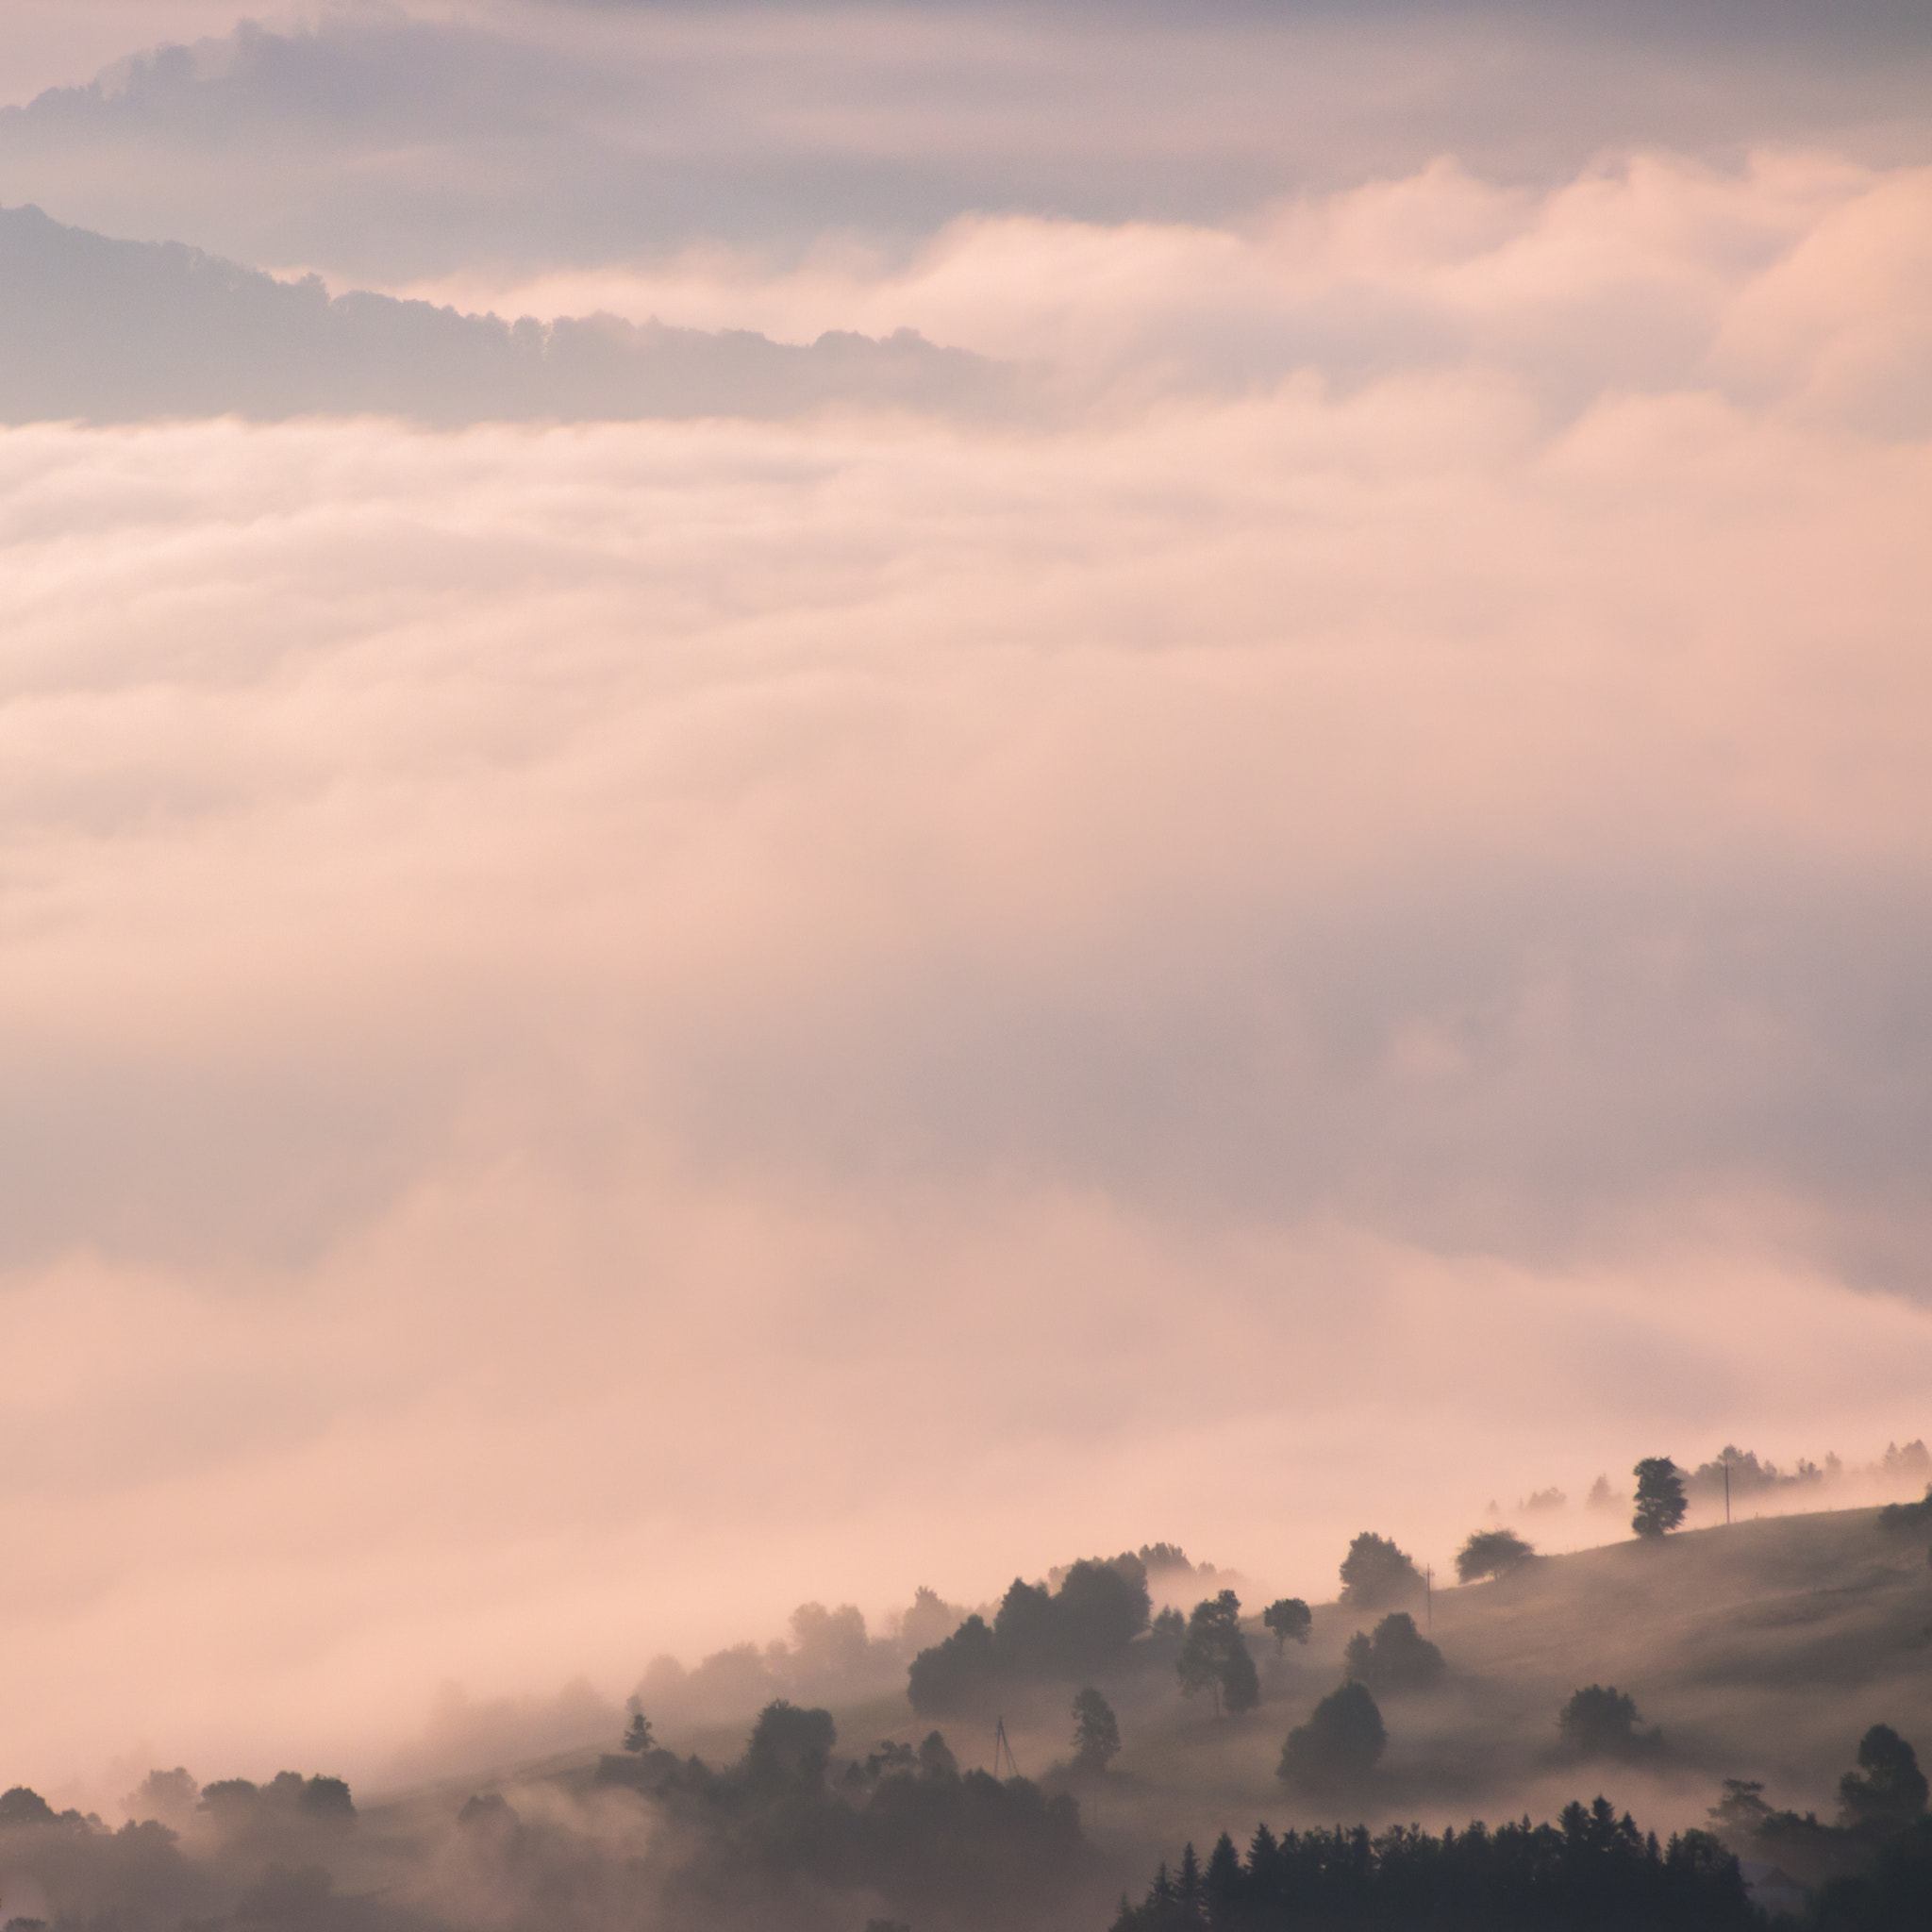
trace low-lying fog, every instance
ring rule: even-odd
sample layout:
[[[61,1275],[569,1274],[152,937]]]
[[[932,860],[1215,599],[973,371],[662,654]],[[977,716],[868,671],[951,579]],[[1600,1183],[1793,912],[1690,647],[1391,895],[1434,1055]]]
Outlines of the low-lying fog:
[[[221,43],[0,111],[6,196],[65,223],[503,312],[766,331],[777,347],[908,327],[1011,378],[986,414],[948,392],[812,394],[781,423],[722,389],[696,420],[507,424],[476,389],[433,435],[398,411],[256,424],[147,400],[0,431],[0,1779],[107,1816],[145,1774],[342,1775],[365,1798],[452,1769],[606,1741],[653,1660],[755,1648],[732,1698],[658,1713],[728,1761],[799,1605],[857,1606],[887,1699],[915,1589],[967,1609],[1074,1557],[1170,1538],[1267,1594],[1328,1601],[1348,1539],[1373,1526],[1442,1572],[1471,1529],[1508,1522],[1552,1551],[1614,1541],[1628,1516],[1586,1500],[1647,1455],[1842,1458],[1839,1481],[1736,1498],[1741,1514],[1913,1493],[1916,1476],[1857,1474],[1930,1427],[1932,720],[1932,211],[1919,26],[1729,40],[1717,7],[1682,9],[1689,67],[1627,35],[1598,97],[1595,25],[1497,67],[1457,19],[1127,29],[1083,65],[1088,11],[775,12],[747,42],[709,9],[517,8],[425,24],[378,8],[306,34],[172,16]],[[1693,1740],[1717,1724],[1690,1690],[1654,1720]],[[1268,78],[1343,104],[1297,123]]]
[[[891,1609],[922,1582],[964,1602],[1071,1554],[1165,1535],[1312,1599],[1366,1520],[1441,1557],[1487,1504],[1738,1440],[1788,1464],[1923,1434],[1926,927],[1926,441],[1868,426],[1920,325],[1828,264],[1883,260],[1924,181],[1819,165],[1726,177],[1649,163],[1524,205],[1437,173],[1302,218],[1488,322],[1462,345],[1212,396],[1164,362],[1167,237],[1121,233],[1117,342],[1139,342],[1144,396],[1030,430],[891,417],[418,434],[380,422],[20,429],[0,440],[5,634],[4,1262],[6,1644],[36,1661],[10,1711],[3,1773],[79,1790],[124,1750],[272,1771],[283,1751],[368,1776],[451,1678],[475,1698],[628,1685],[650,1655],[769,1638],[802,1600]],[[1601,327],[1602,366],[1545,396],[1535,345],[1587,341]],[[1758,390],[1712,386],[1746,324],[1783,356]],[[1631,385],[1633,339],[1670,346],[1657,385]]]

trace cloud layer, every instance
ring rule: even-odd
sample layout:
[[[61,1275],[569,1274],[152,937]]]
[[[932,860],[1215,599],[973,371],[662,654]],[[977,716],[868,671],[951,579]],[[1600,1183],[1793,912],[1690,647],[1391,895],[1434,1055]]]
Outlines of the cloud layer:
[[[1303,1593],[1323,1593],[1344,1539],[1371,1519],[1441,1559],[1486,1499],[1737,1437],[1784,1460],[1923,1432],[1927,1369],[1928,673],[1923,174],[1786,158],[1724,174],[1659,159],[1530,192],[1439,168],[1228,228],[973,223],[903,264],[825,259],[758,282],[741,259],[675,266],[693,323],[726,293],[760,326],[831,302],[1035,365],[1040,414],[981,429],[902,415],[420,434],[373,420],[0,436],[0,1358],[8,1362],[0,1633],[38,1669],[0,1777],[81,1773],[134,1733],[208,1776],[296,1754],[358,1770],[446,1675],[487,1696],[590,1674],[620,1690],[653,1650],[769,1635],[800,1598],[983,1597],[1013,1571],[1159,1535]]]
[[[1877,0],[1830,10],[1728,0],[1702,8],[1391,5],[1386,7],[571,6],[323,7],[309,23],[279,19],[214,35],[199,0],[158,0],[140,15],[151,54],[113,63],[98,80],[55,64],[74,40],[48,40],[42,90],[0,111],[0,159],[9,201],[34,201],[58,220],[131,240],[187,242],[250,264],[312,267],[347,285],[506,264],[525,272],[645,260],[720,241],[789,261],[821,237],[852,234],[905,250],[965,212],[1225,225],[1285,194],[1408,175],[1446,153],[1486,176],[1550,186],[1602,155],[1660,146],[1730,162],[1752,143],[1820,144],[1884,165],[1932,159],[1923,106],[1932,80],[1932,41],[1922,9]]]

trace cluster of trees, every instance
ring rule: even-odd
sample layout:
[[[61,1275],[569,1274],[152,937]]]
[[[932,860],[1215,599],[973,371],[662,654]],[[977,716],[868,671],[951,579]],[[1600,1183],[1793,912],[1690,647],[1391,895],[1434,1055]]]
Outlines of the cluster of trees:
[[[1632,1527],[1641,1537],[1658,1538],[1680,1525],[1689,1510],[1685,1474],[1669,1457],[1653,1457],[1635,1465],[1636,1487]],[[1511,1529],[1499,1527],[1472,1532],[1456,1557],[1457,1580],[1464,1585],[1513,1574],[1536,1558],[1535,1547]],[[1360,1549],[1362,1565],[1378,1580],[1386,1577],[1387,1601],[1396,1601],[1396,1591],[1420,1582],[1412,1563],[1383,1538],[1357,1538],[1350,1558]],[[1533,1493],[1520,1506],[1527,1510],[1560,1509],[1565,1501],[1561,1491],[1553,1489]],[[1587,1498],[1591,1508],[1613,1507],[1616,1501],[1606,1474],[1598,1476]],[[1727,1447],[1723,1455],[1740,1458],[1734,1468],[1748,1466],[1760,1476],[1782,1481],[1774,1468]],[[1343,1602],[1351,1602],[1349,1566],[1345,1562]],[[1396,1557],[1407,1565],[1408,1581],[1404,1581]],[[1701,1468],[1693,1481],[1700,1480],[1715,1464]]]
[[[1128,1574],[1137,1574],[1170,1586],[1182,1579],[1206,1584],[1223,1574],[1210,1562],[1191,1562],[1181,1546],[1164,1541],[1142,1544],[1135,1551],[1125,1552],[1108,1560]],[[1046,1574],[1049,1586],[1057,1589],[1072,1565],[1051,1567]]]
[[[1761,1781],[1726,1778],[1721,1802],[1709,1813],[1716,1829],[1732,1847],[1773,1861],[1814,1889],[1808,1923],[1825,1932],[1916,1932],[1932,1924],[1932,1817],[1927,1816],[1928,1788],[1912,1745],[1891,1727],[1882,1724],[1868,1728],[1857,1749],[1857,1764],[1840,1781],[1840,1816],[1835,1825],[1822,1822],[1815,1813],[1774,1808],[1765,1799]]]
[[[974,1713],[987,1710],[1004,1690],[1016,1683],[1059,1677],[1077,1680],[1118,1661],[1137,1635],[1149,1627],[1151,1604],[1145,1567],[1135,1556],[1109,1560],[1083,1559],[1066,1568],[1056,1591],[1016,1579],[1006,1593],[991,1624],[979,1614],[969,1616],[942,1641],[920,1653],[911,1663],[907,1690],[915,1711],[936,1714]]]
[[[1632,1527],[1639,1536],[1657,1540],[1682,1525],[1692,1495],[1710,1500],[1724,1493],[1727,1481],[1731,1498],[1835,1480],[1844,1473],[1838,1457],[1830,1455],[1822,1466],[1802,1457],[1790,1473],[1750,1452],[1728,1443],[1716,1457],[1687,1473],[1666,1456],[1647,1457],[1637,1463]],[[1457,1559],[1458,1580],[1466,1583],[1506,1574],[1533,1557],[1534,1548],[1507,1529],[1472,1534]],[[1892,1446],[1867,1473],[1890,1478],[1932,1473],[1932,1455],[1920,1441]],[[1881,1525],[1895,1534],[1932,1526],[1932,1486],[1924,1504],[1891,1505],[1881,1511]],[[1611,1508],[1619,1502],[1606,1475],[1598,1476],[1587,1498],[1592,1508]],[[1532,1495],[1521,1506],[1526,1509],[1560,1506],[1560,1492],[1550,1491]]]
[[[354,1823],[356,1811],[349,1785],[338,1776],[304,1776],[297,1773],[283,1771],[263,1787],[242,1778],[216,1781],[201,1790],[198,1808],[211,1816],[224,1829],[233,1832],[253,1830],[291,1820],[338,1827]]]
[[[264,1786],[241,1778],[219,1780],[202,1789],[184,1768],[152,1772],[126,1802],[130,1809],[147,1813],[139,1823],[184,1822],[191,1813],[200,1812],[223,1834],[281,1823],[337,1827],[354,1823],[357,1815],[349,1784],[339,1777],[283,1771]],[[106,1829],[98,1816],[71,1809],[57,1813],[39,1793],[26,1787],[15,1787],[0,1795],[0,1828],[58,1825],[72,1830],[98,1833]]]
[[[1202,1870],[1190,1844],[1175,1876],[1163,1865],[1141,1905],[1123,1900],[1113,1932],[1187,1932],[1210,1925],[1217,1932],[1271,1932],[1271,1928],[1319,1926],[1326,1932],[1425,1925],[1441,1932],[1743,1932],[1760,1923],[1749,1904],[1737,1860],[1714,1836],[1693,1829],[1662,1845],[1600,1796],[1591,1805],[1570,1804],[1555,1824],[1508,1824],[1491,1831],[1480,1823],[1439,1836],[1400,1825],[1373,1838],[1364,1826],[1274,1835],[1258,1827],[1244,1860],[1224,1833]]]
[[[1176,1667],[1183,1694],[1191,1697],[1206,1688],[1213,1692],[1216,1713],[1241,1714],[1256,1707],[1260,1700],[1259,1678],[1240,1626],[1240,1602],[1234,1591],[1226,1590],[1196,1605],[1190,1618]]]
[[[1829,1457],[1824,1467],[1801,1457],[1791,1472],[1781,1471],[1774,1462],[1728,1442],[1716,1457],[1699,1465],[1686,1476],[1689,1492],[1711,1501],[1728,1492],[1734,1500],[1772,1491],[1818,1485],[1841,1474],[1842,1466],[1836,1455]]]
[[[1879,1530],[1885,1535],[1901,1538],[1924,1533],[1932,1526],[1932,1486],[1928,1486],[1924,1498],[1915,1503],[1896,1503],[1885,1506],[1880,1509],[1877,1520]]]
[[[1059,1896],[1082,1870],[1085,1853],[1076,1800],[1065,1793],[1048,1796],[1032,1781],[961,1769],[941,1733],[934,1729],[918,1747],[888,1740],[863,1758],[837,1761],[837,1729],[830,1712],[774,1699],[758,1717],[741,1758],[720,1770],[694,1757],[678,1761],[646,1744],[630,1755],[671,1760],[651,1786],[651,1801],[682,1827],[682,1839],[696,1849],[681,1882],[716,1900],[728,1900],[749,1873],[767,1884],[805,1880],[834,1890],[863,1890],[882,1895],[893,1911],[918,1919],[938,1903],[989,1912],[1035,1908]],[[1085,1693],[1074,1707],[1089,1751],[1104,1759],[1119,1748],[1117,1724],[1098,1693]],[[493,1806],[480,1823],[500,1835],[514,1822]]]
[[[1835,1826],[1821,1822],[1815,1813],[1774,1808],[1764,1798],[1761,1781],[1725,1779],[1721,1802],[1710,1815],[1729,1841],[1790,1849],[1808,1866],[1842,1864],[1861,1847],[1874,1844],[1915,1825],[1926,1815],[1929,1790],[1913,1746],[1890,1725],[1878,1724],[1867,1730],[1857,1748],[1857,1768],[1846,1773],[1840,1782],[1840,1817]]]
[[[28,1787],[17,1786],[0,1794],[0,1829],[18,1826],[61,1825],[83,1830],[100,1828],[98,1816],[72,1810],[57,1813],[42,1795]]]
[[[1424,1689],[1439,1681],[1447,1666],[1440,1649],[1421,1633],[1408,1610],[1391,1610],[1369,1631],[1357,1631],[1344,1649],[1344,1684],[1319,1701],[1306,1721],[1288,1733],[1277,1767],[1277,1776],[1291,1789],[1309,1794],[1332,1789],[1357,1792],[1369,1781],[1387,1745],[1387,1730],[1374,1696]],[[1422,1592],[1425,1581],[1411,1557],[1391,1539],[1366,1531],[1353,1540],[1341,1567],[1341,1603],[1357,1608],[1376,1608]],[[1281,1607],[1290,1631],[1305,1642],[1309,1621],[1306,1605],[1288,1599]]]
[[[349,1786],[340,1778],[284,1773],[261,1787],[243,1779],[221,1780],[202,1790],[184,1769],[153,1772],[128,1801],[131,1809],[158,1810],[195,1834],[193,1857],[184,1850],[181,1833],[157,1816],[141,1817],[112,1831],[92,1814],[56,1810],[26,1786],[0,1793],[0,1859],[12,1892],[16,1881],[54,1902],[58,1924],[112,1926],[119,1932],[159,1932],[185,1924],[250,1926],[292,1923],[328,1899],[334,1885],[325,1863],[357,1818]],[[36,1920],[12,1919],[8,1932],[40,1932]]]
[[[761,1645],[746,1641],[713,1652],[690,1669],[669,1654],[652,1658],[632,1696],[671,1724],[748,1716],[776,1698],[815,1701],[878,1694],[901,1681],[908,1662],[921,1651],[942,1641],[968,1614],[924,1586],[887,1633],[874,1635],[858,1607],[847,1604],[829,1608],[817,1601],[800,1605],[789,1619],[789,1637]]]
[[[1634,1698],[1613,1686],[1590,1685],[1574,1691],[1559,1712],[1557,1725],[1562,1742],[1575,1757],[1630,1758],[1657,1751],[1661,1745],[1661,1732],[1656,1729],[1640,1731],[1641,1717]]]
[[[1441,1651],[1419,1631],[1410,1613],[1400,1611],[1386,1616],[1374,1627],[1373,1633],[1356,1632],[1344,1649],[1344,1667],[1347,1677],[1374,1690],[1392,1692],[1428,1688],[1440,1679],[1445,1667]]]

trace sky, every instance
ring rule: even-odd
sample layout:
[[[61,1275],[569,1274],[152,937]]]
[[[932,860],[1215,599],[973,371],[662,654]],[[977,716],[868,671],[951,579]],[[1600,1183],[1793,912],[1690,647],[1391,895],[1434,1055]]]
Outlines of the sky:
[[[1932,1434],[1932,29],[1911,7],[1339,8],[406,6],[264,13],[164,0],[3,1],[0,201],[79,228],[506,318],[608,315],[796,342],[910,328],[998,372],[1000,401],[833,399],[802,414],[545,423],[166,412],[0,429],[0,1564],[1,1777],[108,1809],[148,1762],[260,1776],[290,1761],[377,1784],[450,1681],[478,1697],[630,1689],[649,1657],[772,1637],[807,1598],[890,1612],[924,1583],[971,1604],[1058,1561],[1158,1539],[1318,1600],[1356,1530],[1379,1528],[1441,1568],[1490,1501],[1559,1484],[1574,1507],[1532,1530],[1553,1547],[1613,1534],[1574,1506],[1596,1474],[1739,1442],[1788,1464]]]

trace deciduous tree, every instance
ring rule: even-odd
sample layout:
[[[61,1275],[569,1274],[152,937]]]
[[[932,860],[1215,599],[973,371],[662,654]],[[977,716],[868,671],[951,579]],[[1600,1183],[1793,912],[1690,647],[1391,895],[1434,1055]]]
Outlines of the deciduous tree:
[[[1341,1566],[1341,1601],[1351,1608],[1383,1609],[1423,1591],[1424,1581],[1412,1559],[1391,1540],[1366,1531],[1354,1539]]]
[[[1082,1769],[1100,1773],[1122,1749],[1117,1716],[1100,1690],[1089,1686],[1078,1692],[1073,1702],[1074,1763]]]
[[[1510,1529],[1495,1529],[1473,1532],[1455,1559],[1458,1581],[1467,1584],[1488,1577],[1504,1575],[1532,1560],[1535,1555],[1534,1547]]]
[[[1278,1657],[1283,1654],[1286,1641],[1292,1641],[1304,1645],[1307,1642],[1312,1622],[1311,1613],[1306,1602],[1297,1598],[1282,1598],[1267,1606],[1262,1614],[1262,1624],[1276,1638]]]

